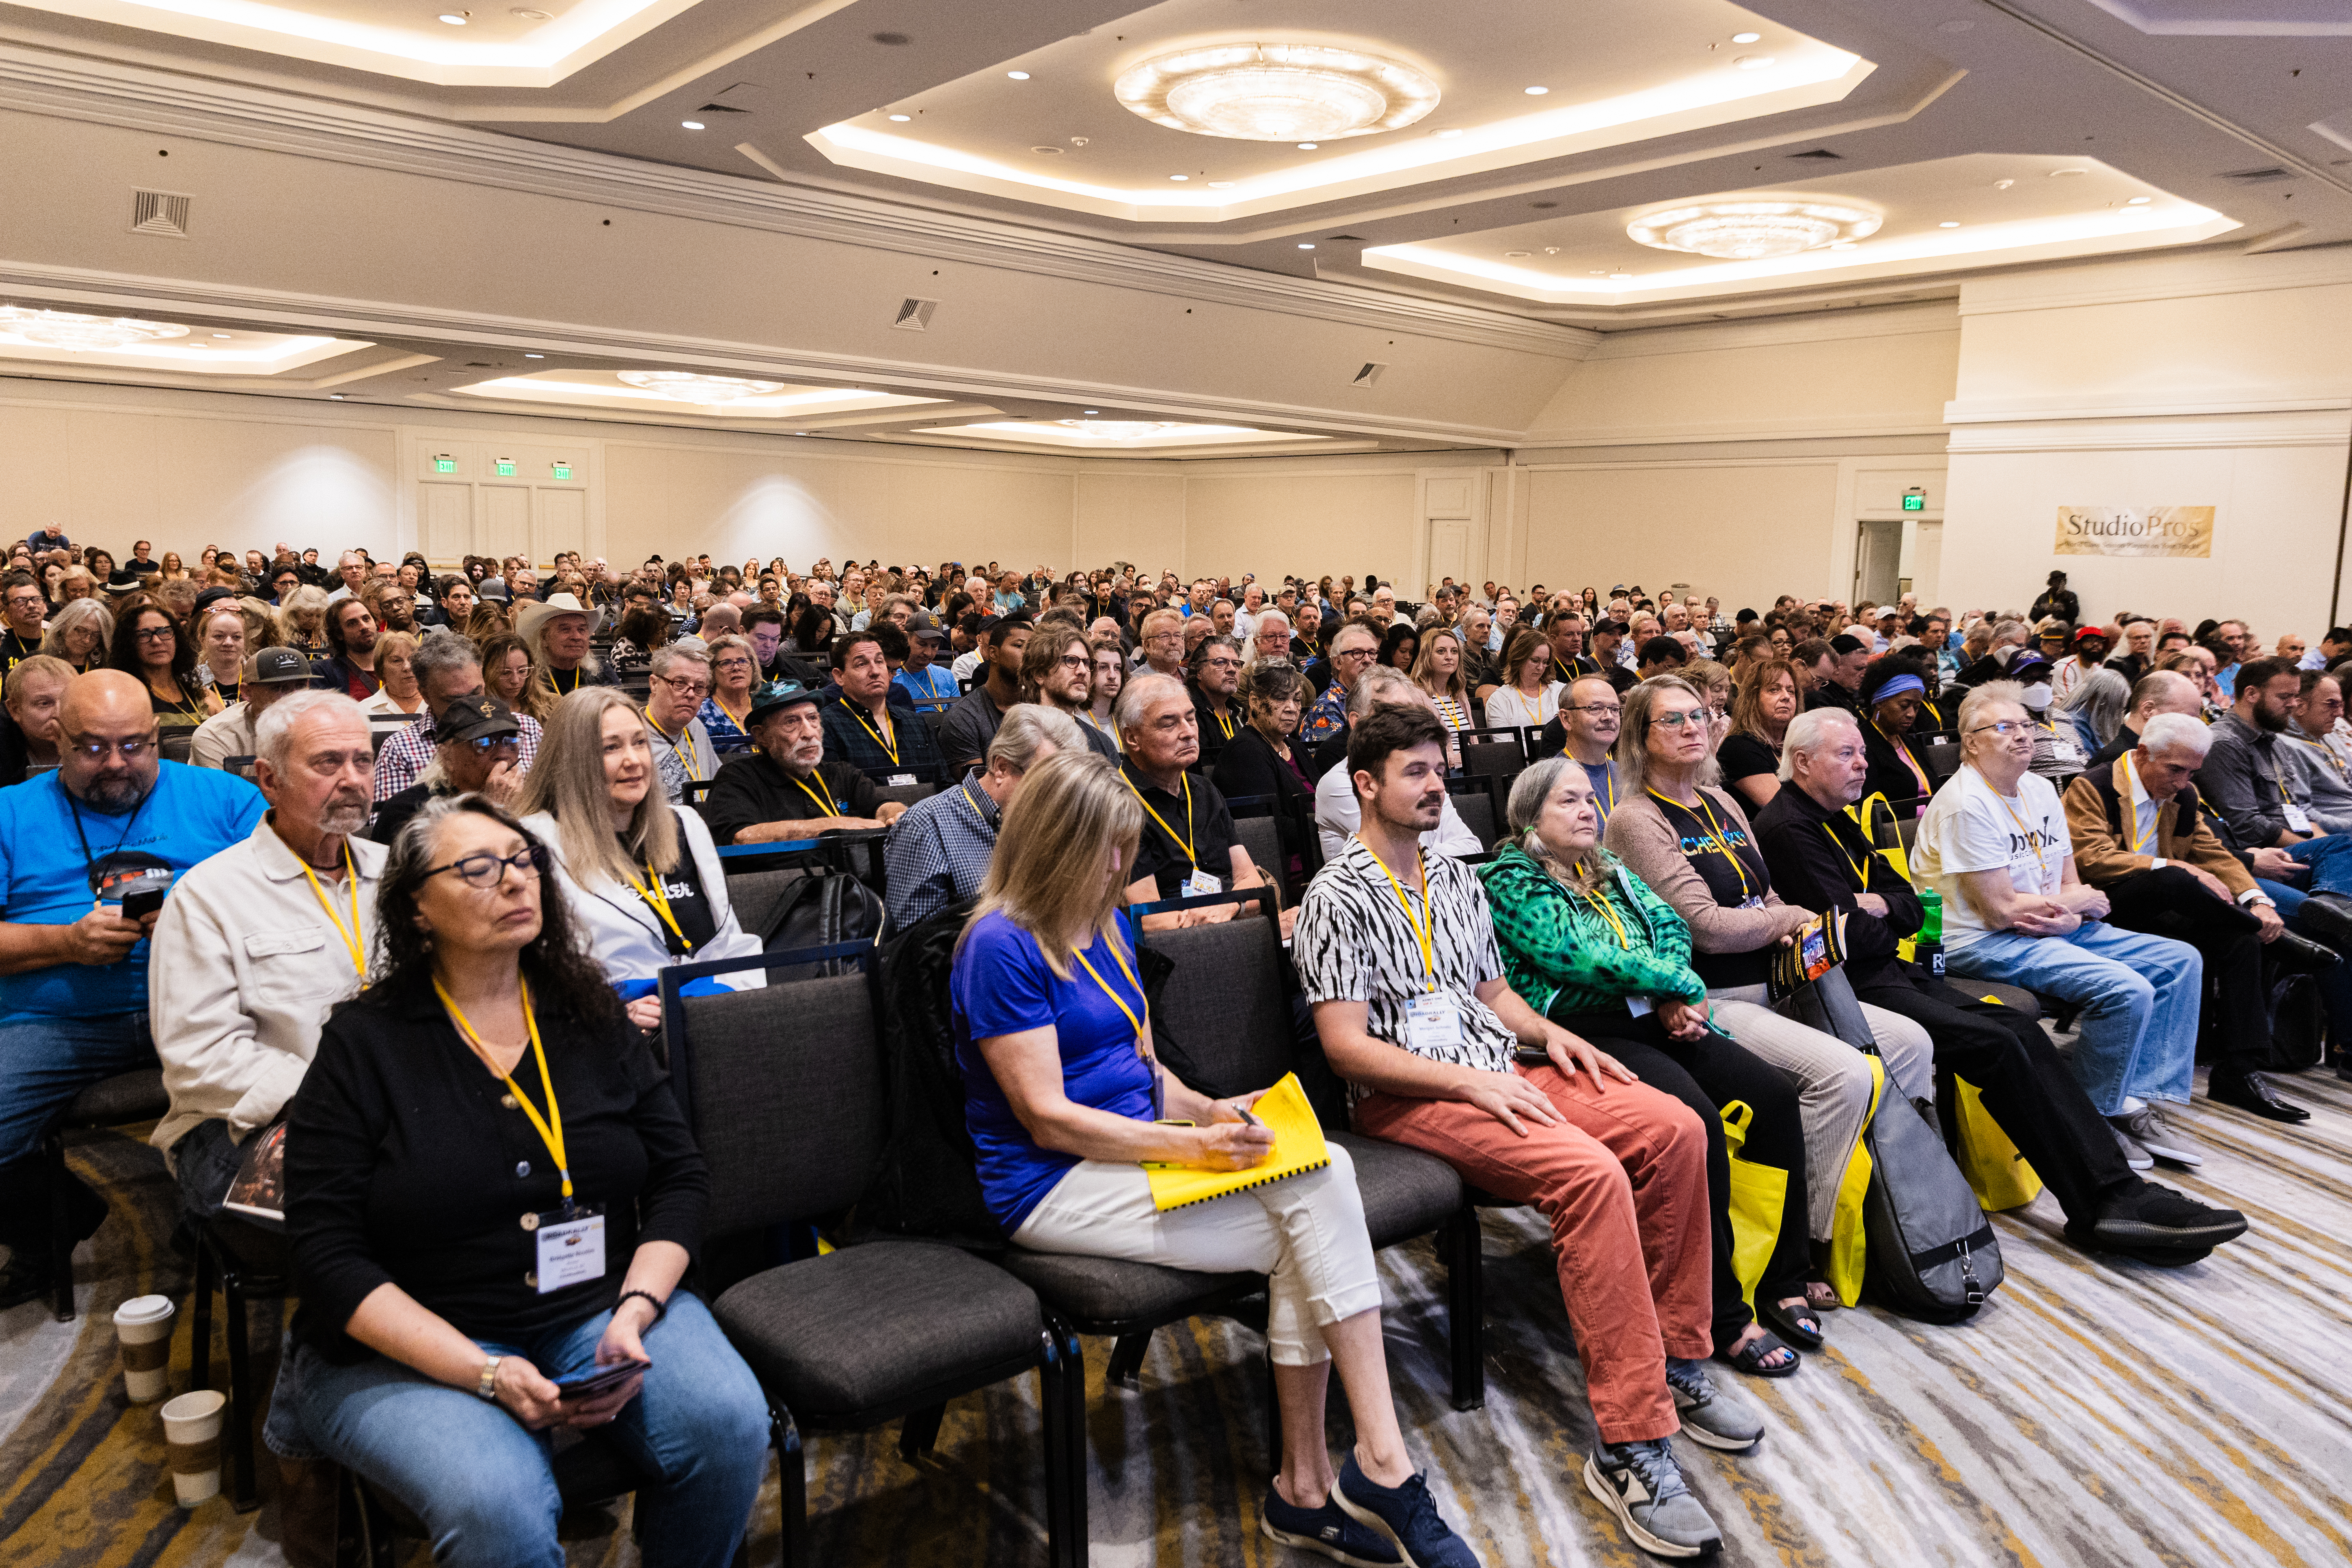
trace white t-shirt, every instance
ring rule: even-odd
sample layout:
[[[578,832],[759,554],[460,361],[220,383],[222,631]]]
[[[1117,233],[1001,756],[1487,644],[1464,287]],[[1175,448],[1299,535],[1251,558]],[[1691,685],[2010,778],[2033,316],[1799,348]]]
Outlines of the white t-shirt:
[[[1557,715],[1565,688],[1564,683],[1551,682],[1542,688],[1532,701],[1514,687],[1499,687],[1486,699],[1485,709],[1486,725],[1495,728],[1516,727],[1541,727]]]
[[[1318,836],[1327,863],[1339,857],[1360,824],[1360,806],[1344,758],[1328,769],[1318,782],[1315,794],[1315,812]],[[1464,858],[1482,853],[1486,847],[1458,814],[1450,793],[1444,800],[1439,826],[1420,837],[1425,847],[1452,857]]]
[[[1965,764],[1933,797],[1920,819],[1910,861],[1916,874],[1933,885],[1943,900],[1943,938],[1948,952],[1962,951],[1989,931],[1959,888],[1959,875],[2004,868],[2019,893],[2054,897],[2061,885],[2072,844],[2060,796],[2050,782],[2028,772],[2020,781],[2016,797],[2002,797],[1975,767]]]

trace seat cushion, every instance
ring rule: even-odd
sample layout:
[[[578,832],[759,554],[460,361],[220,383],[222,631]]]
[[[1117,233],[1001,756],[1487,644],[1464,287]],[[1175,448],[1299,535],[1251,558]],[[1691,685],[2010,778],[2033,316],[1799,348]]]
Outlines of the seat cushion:
[[[143,1068],[105,1079],[86,1088],[70,1102],[63,1125],[75,1128],[108,1127],[161,1119],[170,1111],[170,1102],[159,1068]]]
[[[1435,1229],[1453,1217],[1463,1201],[1464,1186],[1456,1172],[1443,1160],[1421,1151],[1353,1133],[1329,1132],[1326,1138],[1347,1150],[1352,1158],[1368,1231],[1375,1248],[1389,1247]]]
[[[1013,1277],[952,1247],[927,1241],[885,1238],[768,1269],[729,1288],[712,1306],[718,1322],[768,1390],[797,1417],[814,1423],[856,1425],[859,1413],[893,1411],[921,1392],[968,1378],[991,1366],[1035,1358],[1040,1353],[1045,1321],[1034,1293]]]
[[[998,1264],[1032,1289],[1048,1306],[1080,1325],[1171,1321],[1190,1314],[1194,1303],[1264,1287],[1264,1276],[1204,1273],[1112,1258],[1034,1252],[1014,1247],[997,1258]]]

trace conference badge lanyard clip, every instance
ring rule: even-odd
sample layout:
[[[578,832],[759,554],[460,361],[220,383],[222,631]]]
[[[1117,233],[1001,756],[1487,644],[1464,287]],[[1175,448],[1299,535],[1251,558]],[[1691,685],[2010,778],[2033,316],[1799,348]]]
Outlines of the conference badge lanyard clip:
[[[605,1217],[602,1205],[577,1203],[569,1170],[561,1112],[526,984],[521,992],[522,1010],[548,1105],[544,1118],[509,1072],[500,1074],[509,1099],[527,1116],[559,1170],[563,1203],[558,1209],[521,1215],[520,1226],[534,1236],[536,1267],[526,1279],[541,1296],[603,1278],[605,1272]],[[488,1048],[436,977],[435,991],[467,1044],[487,1066],[496,1067]]]
[[[1202,870],[1198,862],[1193,834],[1193,805],[1188,773],[1181,778],[1185,807],[1186,832],[1180,837],[1130,780],[1127,784],[1144,808],[1170,837],[1182,847],[1192,869],[1181,884],[1181,897],[1196,897],[1218,893],[1224,890],[1221,879]]]
[[[846,704],[860,724],[889,758],[894,768],[901,766],[902,762],[896,738],[895,725],[888,714],[887,700],[881,724],[878,729],[855,703]],[[918,782],[915,775],[908,772],[894,772],[888,775],[887,783],[891,786],[911,785]]]
[[[1422,896],[1422,913],[1417,915],[1399,879],[1367,843],[1365,848],[1381,868],[1414,933],[1423,961],[1425,991],[1407,1000],[1405,1023],[1408,1047],[1418,1055],[1444,1059],[1448,1051],[1457,1054],[1465,1047],[1460,1010],[1438,986],[1433,954],[1433,917],[1430,916],[1426,870],[1419,845],[1415,846]]]
[[[2283,813],[2287,827],[2297,833],[2309,834],[2315,831],[2313,823],[2305,808],[2290,796],[2284,784],[2273,775],[2273,781],[2280,792],[2283,801]]]

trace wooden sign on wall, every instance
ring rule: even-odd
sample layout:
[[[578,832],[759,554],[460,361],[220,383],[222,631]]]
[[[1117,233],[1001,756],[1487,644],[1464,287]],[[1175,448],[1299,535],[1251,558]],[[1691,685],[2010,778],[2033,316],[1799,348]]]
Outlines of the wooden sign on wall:
[[[2216,508],[2211,506],[2129,507],[2060,507],[2057,511],[2054,552],[2061,555],[2094,555],[2137,558],[2207,558],[2210,556]]]

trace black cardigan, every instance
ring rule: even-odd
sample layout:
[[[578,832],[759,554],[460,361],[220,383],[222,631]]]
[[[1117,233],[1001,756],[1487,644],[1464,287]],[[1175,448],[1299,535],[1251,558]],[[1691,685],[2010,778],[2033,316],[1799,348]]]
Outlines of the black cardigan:
[[[709,1197],[708,1173],[663,1074],[635,1031],[622,1025],[598,1038],[537,1004],[578,1202],[603,1205],[607,1225],[604,1277],[541,1296],[525,1278],[536,1266],[534,1237],[520,1219],[561,1206],[561,1184],[553,1160],[525,1113],[501,1105],[507,1090],[461,1040],[426,982],[392,996],[382,984],[334,1010],[287,1116],[287,1219],[301,1305],[295,1332],[329,1360],[353,1362],[367,1353],[342,1331],[363,1299],[390,1282],[474,1339],[514,1343],[611,1309],[638,1245],[662,1239],[697,1249]],[[546,1100],[533,1056],[527,1050],[513,1078],[543,1113]]]
[[[1297,773],[1276,754],[1272,747],[1254,727],[1244,725],[1223,748],[1212,775],[1216,788],[1229,799],[1276,795],[1278,809],[1286,807],[1293,799],[1312,795]],[[1303,743],[1294,736],[1290,742],[1295,758]]]

